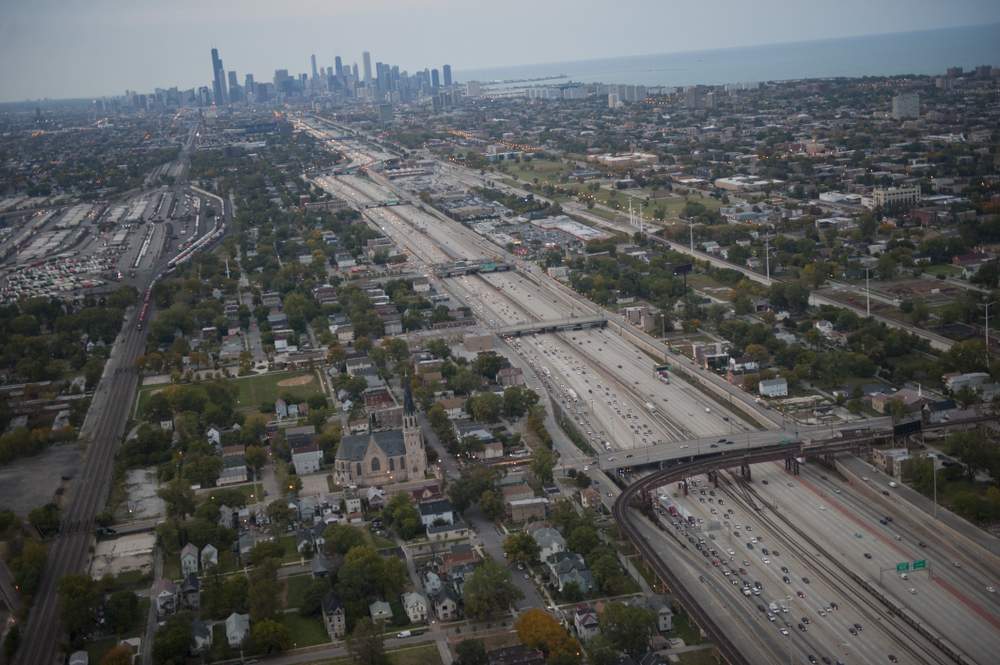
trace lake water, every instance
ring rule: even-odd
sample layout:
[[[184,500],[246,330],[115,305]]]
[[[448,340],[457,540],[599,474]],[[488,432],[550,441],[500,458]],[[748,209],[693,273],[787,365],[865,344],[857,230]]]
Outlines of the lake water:
[[[960,66],[968,70],[984,63],[1000,67],[1000,24],[794,43],[654,55],[456,71],[456,80],[464,82],[540,78],[566,74],[567,79],[549,81],[553,83],[569,80],[588,83],[595,82],[657,86],[717,85],[722,84],[811,78],[856,77],[870,75],[943,74],[948,67]]]

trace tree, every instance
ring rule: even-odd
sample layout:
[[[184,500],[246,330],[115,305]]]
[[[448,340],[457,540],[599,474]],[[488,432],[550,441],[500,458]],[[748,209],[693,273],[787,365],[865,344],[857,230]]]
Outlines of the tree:
[[[623,603],[613,602],[606,606],[599,619],[601,631],[615,647],[634,657],[639,657],[647,652],[650,640],[656,630],[656,618],[653,612],[645,608],[630,606]]]
[[[546,447],[537,447],[534,452],[530,465],[530,469],[532,473],[539,482],[543,484],[549,484],[553,482],[553,472],[556,462],[554,453]]]
[[[43,536],[58,531],[60,522],[60,509],[55,503],[50,503],[30,511],[28,518],[32,526]]]
[[[284,554],[284,545],[279,541],[261,541],[254,545],[249,554],[248,559],[251,565],[257,566],[269,560],[280,560]]]
[[[87,575],[67,575],[58,582],[58,593],[63,624],[68,633],[74,638],[87,634],[96,624],[96,614],[100,601],[100,593],[96,583]]]
[[[475,639],[465,639],[456,646],[457,661],[456,665],[487,665],[488,659],[486,651],[482,641]]]
[[[304,593],[299,608],[299,614],[305,617],[316,616],[321,613],[323,599],[331,589],[330,583],[326,580],[317,578],[311,580]]]
[[[499,420],[504,404],[504,400],[501,396],[494,393],[484,392],[473,396],[468,399],[466,405],[466,410],[476,421],[490,423],[494,423]]]
[[[250,636],[252,651],[256,653],[266,655],[283,652],[292,647],[292,641],[287,626],[272,619],[265,619],[257,622],[252,625]]]
[[[585,557],[600,544],[600,538],[596,529],[591,524],[582,524],[572,529],[566,541],[567,548],[571,551],[579,553]]]
[[[481,494],[479,500],[479,505],[483,515],[489,519],[495,521],[504,515],[504,506],[502,497],[495,489],[488,489]]]
[[[127,590],[120,590],[111,594],[105,605],[105,617],[108,627],[118,635],[126,633],[134,625],[139,613],[139,598],[134,592]]]
[[[541,609],[533,608],[521,614],[515,623],[515,629],[519,638],[526,646],[540,650],[546,655],[547,663],[553,664],[557,663],[562,664],[578,663],[580,659],[580,651],[577,643],[554,617]]]
[[[185,665],[191,641],[191,627],[192,621],[190,615],[186,613],[181,613],[170,617],[160,629],[155,634],[153,645],[153,660],[156,665]]]
[[[357,665],[386,665],[390,662],[385,653],[383,636],[381,626],[374,623],[369,618],[361,618],[347,639],[347,649],[353,662]]]
[[[247,600],[251,620],[257,622],[266,619],[273,619],[278,612],[276,599],[280,596],[281,588],[277,578],[277,562],[273,559],[268,559],[252,568],[249,578],[249,588]]]
[[[251,467],[256,475],[259,475],[261,470],[268,460],[266,451],[260,446],[254,445],[249,445],[245,451],[245,458],[247,465]]]
[[[540,549],[534,538],[530,534],[523,532],[512,534],[506,538],[503,545],[504,551],[512,562],[529,565],[539,560]]]
[[[415,506],[410,493],[401,492],[394,495],[388,502],[383,510],[383,516],[391,527],[405,540],[409,540],[423,531],[423,526],[419,510]]]
[[[496,471],[485,467],[475,466],[463,470],[460,478],[450,484],[448,491],[449,497],[455,510],[462,513],[483,495],[485,491],[493,488],[496,477]]]
[[[106,652],[100,661],[100,665],[132,665],[133,661],[133,654],[131,648],[123,644],[119,644]]]
[[[276,499],[267,506],[266,512],[267,516],[271,522],[271,530],[277,535],[284,533],[294,517],[294,513],[287,500],[281,499]]]
[[[342,524],[334,524],[327,527],[324,531],[324,540],[326,549],[329,554],[346,554],[352,549],[364,545],[366,541],[364,533],[358,528]]]
[[[168,515],[183,520],[186,516],[194,513],[195,509],[195,495],[189,484],[178,478],[165,487],[158,490],[158,494],[165,502]]]
[[[463,590],[466,612],[468,616],[474,619],[486,619],[506,611],[512,603],[522,598],[523,594],[512,582],[510,573],[507,569],[491,560],[487,560],[468,578]]]

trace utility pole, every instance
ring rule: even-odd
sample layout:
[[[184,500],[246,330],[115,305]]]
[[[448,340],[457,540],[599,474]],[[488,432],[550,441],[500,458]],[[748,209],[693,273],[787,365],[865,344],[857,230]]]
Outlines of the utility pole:
[[[985,309],[985,342],[986,364],[987,370],[989,369],[990,359],[990,349],[989,326],[989,312],[990,306],[996,304],[995,302],[988,302],[984,305]]]
[[[693,227],[693,221],[692,219],[689,223],[690,235],[690,251],[693,252],[694,250]]]
[[[869,282],[870,272],[870,268],[866,267],[865,269],[866,277],[866,307],[867,317],[870,318],[871,317],[870,304],[870,289]]]
[[[769,236],[765,235],[765,255],[766,277],[767,283],[770,284],[771,283],[769,266]]]

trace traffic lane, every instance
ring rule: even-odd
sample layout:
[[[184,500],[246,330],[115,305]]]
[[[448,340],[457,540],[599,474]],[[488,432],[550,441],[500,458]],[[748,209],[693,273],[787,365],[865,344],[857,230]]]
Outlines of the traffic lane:
[[[841,594],[843,590],[828,583],[813,562],[802,559],[784,538],[773,532],[750,511],[721,489],[715,489],[705,481],[686,499],[679,496],[674,499],[694,515],[702,517],[707,525],[709,520],[720,520],[721,530],[705,532],[706,542],[712,542],[708,534],[713,533],[716,544],[723,543],[724,549],[734,551],[737,558],[746,557],[740,564],[748,570],[743,577],[762,584],[762,594],[758,597],[766,605],[772,601],[787,605],[789,612],[776,614],[776,623],[782,624],[797,636],[791,639],[802,642],[801,647],[806,654],[833,656],[841,652],[843,642],[850,640],[854,651],[875,658],[891,653],[891,639],[886,635],[878,635],[871,631],[852,640],[849,629],[856,622],[871,624],[876,622],[861,617],[861,609]],[[711,514],[717,503],[722,494],[726,494],[723,508],[734,511],[726,527],[724,516]],[[829,606],[831,601],[836,602],[840,609],[829,613],[819,610]],[[803,624],[804,630],[797,628],[803,617],[809,617],[810,625]],[[712,575],[721,576],[719,569],[706,565]],[[750,549],[746,544],[754,539],[760,540]],[[739,523],[739,537],[733,536]],[[709,490],[717,492],[716,498],[710,495]],[[783,582],[785,575],[789,577],[790,583]],[[782,565],[788,569],[788,574],[781,570]],[[781,552],[776,557],[773,550]],[[699,493],[706,490],[705,497]],[[764,563],[765,555],[769,563]]]
[[[723,585],[702,584],[699,579],[706,576],[691,551],[679,547],[675,541],[642,517],[637,517],[635,522],[642,536],[659,552],[670,553],[669,557],[659,557],[683,583],[683,584],[720,629],[726,631],[736,643],[741,645],[751,663],[771,664],[783,661],[786,657],[788,647],[777,639],[781,636],[776,629],[759,625],[757,617],[744,605],[742,596],[736,597],[731,589],[726,589]]]
[[[1000,646],[999,619],[992,609],[975,602],[945,580],[938,578],[930,579],[927,573],[908,573],[906,580],[895,574],[895,565],[901,561],[927,560],[927,554],[910,542],[897,539],[893,529],[895,522],[885,525],[879,523],[880,516],[867,517],[855,507],[843,504],[844,494],[820,494],[809,480],[800,477],[794,482],[772,482],[767,486],[781,507],[816,540],[826,543],[837,550],[838,559],[879,587],[897,603],[979,662],[988,662]],[[782,475],[781,470],[774,470],[775,475]]]

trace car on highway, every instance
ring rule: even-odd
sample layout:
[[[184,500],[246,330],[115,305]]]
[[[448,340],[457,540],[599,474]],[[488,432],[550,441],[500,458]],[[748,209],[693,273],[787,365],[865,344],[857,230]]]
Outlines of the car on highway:
[[[786,574],[782,579],[784,583],[789,584],[790,584],[790,579]]]
[[[806,584],[809,584],[810,582],[809,578],[807,577],[802,577],[802,582]]]
[[[782,635],[787,636],[789,635],[789,631],[785,628],[781,628],[780,631]]]
[[[849,633],[854,636],[857,636],[858,632],[854,627],[849,627]]]
[[[867,559],[872,559],[872,555],[870,553],[866,552],[865,551],[864,556]]]
[[[806,632],[806,628],[802,623],[798,623],[797,626],[798,629],[802,632]]]

